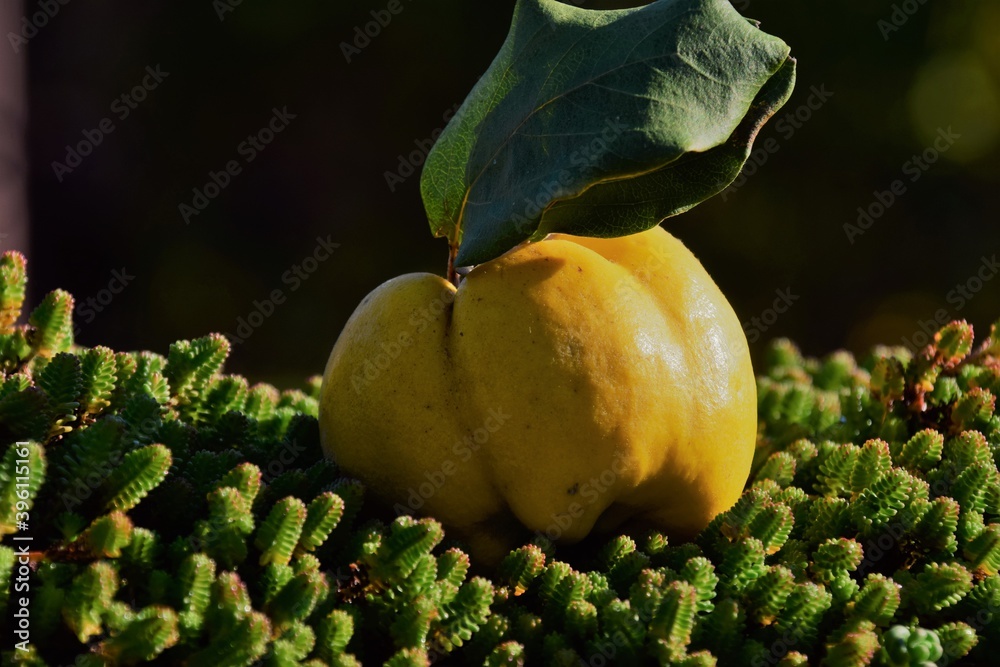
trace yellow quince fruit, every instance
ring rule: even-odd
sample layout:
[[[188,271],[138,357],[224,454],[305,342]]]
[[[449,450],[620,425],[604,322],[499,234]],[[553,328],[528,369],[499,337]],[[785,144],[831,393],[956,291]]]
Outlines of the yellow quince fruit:
[[[435,274],[406,274],[382,284],[361,302],[336,342],[326,367],[319,409],[323,449],[346,473],[362,480],[374,496],[402,512],[434,516],[487,560],[495,560],[531,532],[564,544],[634,526],[651,526],[683,539],[694,535],[738,499],[749,474],[756,438],[756,389],[747,343],[737,316],[706,270],[683,244],[659,227],[627,237],[602,239],[553,234],[474,268],[457,287]]]

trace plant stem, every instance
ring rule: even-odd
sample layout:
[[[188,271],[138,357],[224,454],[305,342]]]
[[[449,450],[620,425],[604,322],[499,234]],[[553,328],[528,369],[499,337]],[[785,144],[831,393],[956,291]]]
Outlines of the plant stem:
[[[459,243],[456,240],[449,239],[449,250],[446,279],[453,284],[457,288],[459,284],[459,277],[457,273],[455,262],[457,255]]]

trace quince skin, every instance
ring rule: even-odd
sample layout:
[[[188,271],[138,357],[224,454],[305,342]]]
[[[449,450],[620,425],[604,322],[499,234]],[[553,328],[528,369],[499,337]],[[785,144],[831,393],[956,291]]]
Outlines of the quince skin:
[[[603,240],[554,234],[542,241],[520,246],[472,270],[457,289],[439,276],[423,273],[402,275],[383,284],[362,300],[333,348],[325,372],[319,411],[323,449],[345,472],[362,480],[373,494],[398,510],[435,516],[485,558],[497,559],[529,531],[569,544],[588,536],[646,524],[681,538],[693,536],[739,497],[749,474],[756,436],[756,389],[747,343],[738,318],[705,269],[684,245],[660,227],[630,236]]]

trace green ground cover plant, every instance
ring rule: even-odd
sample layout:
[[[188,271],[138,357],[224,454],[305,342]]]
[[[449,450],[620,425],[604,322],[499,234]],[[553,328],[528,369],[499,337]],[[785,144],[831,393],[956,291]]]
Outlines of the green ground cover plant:
[[[286,392],[222,372],[230,344],[220,335],[174,343],[166,355],[74,346],[70,294],[50,292],[19,325],[27,280],[24,256],[7,251],[0,260],[0,584],[5,664],[388,665],[463,664],[478,665],[903,665],[988,664],[1000,641],[1000,473],[1000,417],[993,413],[1000,384],[1000,327],[975,344],[971,325],[952,321],[918,352],[879,347],[859,361],[842,350],[820,359],[804,358],[789,340],[774,341],[759,378],[760,433],[754,471],[742,498],[691,542],[678,544],[655,531],[559,548],[540,536],[511,552],[496,569],[477,566],[432,517],[397,516],[364,500],[364,488],[322,457],[316,420],[318,379]]]

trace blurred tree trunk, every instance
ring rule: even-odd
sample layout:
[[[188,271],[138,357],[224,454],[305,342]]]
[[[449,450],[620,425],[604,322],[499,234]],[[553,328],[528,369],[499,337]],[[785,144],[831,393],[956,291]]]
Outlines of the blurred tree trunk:
[[[23,15],[23,4],[17,0],[0,0],[0,36],[3,42],[0,46],[0,250],[15,249],[28,251],[28,214],[26,194],[27,163],[24,152],[26,125],[26,86],[25,75],[27,54],[23,44],[16,53],[8,37],[9,33],[19,34]]]

